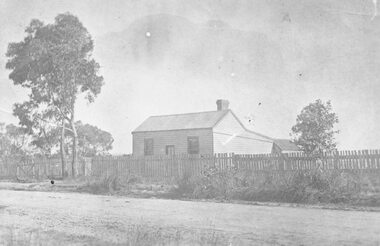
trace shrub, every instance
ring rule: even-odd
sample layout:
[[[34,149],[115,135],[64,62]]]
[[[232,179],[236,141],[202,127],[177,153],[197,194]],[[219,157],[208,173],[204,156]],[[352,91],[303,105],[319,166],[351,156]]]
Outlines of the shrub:
[[[346,189],[337,184],[344,182],[341,175],[337,175],[336,173],[324,172],[321,170],[303,170],[300,171],[284,173],[280,173],[276,175],[264,174],[261,183],[257,183],[250,186],[240,193],[238,197],[243,200],[267,201],[282,202],[299,203],[340,202],[347,202],[350,198],[353,192],[352,190]]]
[[[173,197],[201,198],[208,199],[213,198],[224,199],[228,199],[236,188],[242,186],[243,182],[237,173],[237,170],[233,168],[223,171],[215,167],[209,167],[204,170],[200,176],[193,176],[193,177],[188,174],[186,174],[177,180],[175,186],[170,192]]]
[[[229,199],[236,189],[240,187],[241,183],[239,178],[237,174],[237,169],[233,168],[229,168],[226,170],[221,170],[216,167],[210,167],[203,172],[201,176],[197,178],[197,184],[194,189],[193,194],[194,198],[210,198],[225,199]]]
[[[168,194],[164,195],[164,198],[169,198],[173,199],[180,198],[188,197],[192,197],[192,192],[193,194],[197,182],[194,177],[192,177],[189,173],[185,173],[183,176],[175,180],[175,184],[173,188],[169,190]]]

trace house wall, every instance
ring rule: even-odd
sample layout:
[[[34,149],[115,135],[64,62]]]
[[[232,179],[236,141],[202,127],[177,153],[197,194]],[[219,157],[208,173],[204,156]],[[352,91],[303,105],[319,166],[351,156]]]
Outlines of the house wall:
[[[213,154],[213,137],[211,129],[191,129],[189,130],[176,130],[168,131],[146,132],[137,132],[133,133],[133,155],[138,156],[144,156],[144,139],[149,138],[153,138],[154,146],[154,155],[165,155],[166,147],[168,145],[175,145],[175,154],[187,153],[188,148],[187,143],[187,136],[199,136],[199,146],[200,154]]]
[[[277,145],[278,144],[273,143],[272,152],[270,153],[275,154],[281,154],[282,152],[281,148]]]
[[[271,153],[272,149],[273,141],[256,134],[249,132],[243,128],[230,111],[213,129],[213,139],[214,153],[232,153],[239,154],[250,154]]]

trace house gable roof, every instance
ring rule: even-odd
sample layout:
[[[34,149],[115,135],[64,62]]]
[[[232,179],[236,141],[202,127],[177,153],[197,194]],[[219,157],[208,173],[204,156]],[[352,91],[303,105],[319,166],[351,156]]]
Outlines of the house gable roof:
[[[202,129],[210,129],[216,127],[223,119],[230,112],[245,132],[254,134],[261,137],[273,142],[274,139],[259,133],[253,131],[246,128],[236,115],[234,114],[232,110],[228,109],[226,110],[213,111],[190,113],[180,114],[166,115],[156,116],[152,116],[147,119],[131,133],[141,132],[164,131],[179,130]]]
[[[270,140],[274,141],[272,140],[274,139],[267,136],[260,133],[258,133],[249,129],[247,129],[237,116],[231,111],[232,114],[237,121],[242,127],[246,132],[252,133],[267,139]]]
[[[221,110],[219,111],[213,111],[193,113],[181,114],[168,115],[156,116],[152,116],[145,120],[141,125],[136,128],[133,132],[165,131],[174,130],[197,129],[201,129],[212,128],[231,110]]]
[[[274,143],[283,151],[300,151],[300,148],[295,144],[289,140],[287,139],[274,139]]]

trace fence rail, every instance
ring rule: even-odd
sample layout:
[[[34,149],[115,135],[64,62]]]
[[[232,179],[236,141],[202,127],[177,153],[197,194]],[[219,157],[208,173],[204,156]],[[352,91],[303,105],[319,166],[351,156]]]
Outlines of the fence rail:
[[[362,150],[360,151],[344,151],[325,153],[318,157],[311,157],[301,153],[293,153],[278,155],[269,154],[249,155],[224,154],[206,155],[189,155],[185,154],[170,156],[158,156],[136,157],[132,156],[120,157],[109,156],[107,157],[97,157],[90,159],[81,158],[76,168],[76,174],[80,176],[95,176],[95,177],[112,175],[127,176],[133,174],[144,177],[155,178],[165,178],[180,177],[185,174],[194,175],[199,175],[208,167],[216,167],[222,170],[226,170],[229,168],[235,168],[240,170],[253,172],[272,171],[279,172],[316,169],[331,170],[337,169],[342,170],[380,170],[380,150]],[[32,158],[0,158],[0,179],[41,179],[62,177],[61,163],[60,159]],[[70,165],[70,161],[67,161],[67,165]]]

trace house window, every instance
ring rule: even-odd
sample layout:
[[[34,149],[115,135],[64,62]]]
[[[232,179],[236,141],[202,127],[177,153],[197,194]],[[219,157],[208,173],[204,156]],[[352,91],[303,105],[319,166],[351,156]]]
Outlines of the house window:
[[[189,137],[187,138],[188,146],[188,154],[199,154],[199,137]]]
[[[150,139],[144,139],[144,155],[153,155],[154,151],[153,153],[153,138],[148,138]]]
[[[166,155],[175,155],[175,149],[174,145],[167,145],[166,148]]]

